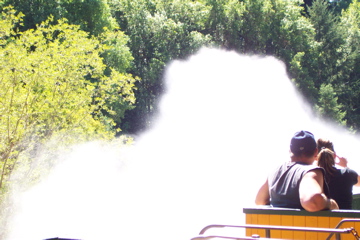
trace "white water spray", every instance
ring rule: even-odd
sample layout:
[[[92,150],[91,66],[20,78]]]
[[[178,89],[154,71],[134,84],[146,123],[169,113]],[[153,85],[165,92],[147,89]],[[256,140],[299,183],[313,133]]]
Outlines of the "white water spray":
[[[143,239],[163,240],[167,239],[186,240],[196,235],[207,224],[244,224],[242,207],[252,206],[257,189],[264,180],[270,168],[288,159],[289,141],[294,132],[304,129],[313,132],[316,137],[327,137],[334,141],[337,152],[349,158],[349,164],[360,171],[360,166],[353,164],[357,157],[354,146],[359,143],[359,139],[349,135],[345,131],[319,121],[312,116],[307,105],[302,101],[286,74],[284,66],[281,62],[271,57],[242,56],[232,52],[210,49],[203,49],[187,61],[175,61],[168,66],[166,77],[167,91],[160,103],[160,112],[155,127],[142,135],[130,149],[119,151],[106,144],[90,143],[79,148],[63,163],[57,167],[49,178],[22,196],[18,214],[14,218],[9,240],[37,240],[54,237],[77,238],[85,240],[112,239],[138,240]]]

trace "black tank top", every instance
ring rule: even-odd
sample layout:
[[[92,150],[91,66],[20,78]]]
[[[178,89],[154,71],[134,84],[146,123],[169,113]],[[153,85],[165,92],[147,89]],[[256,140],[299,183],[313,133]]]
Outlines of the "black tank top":
[[[324,169],[319,167],[298,162],[286,162],[277,169],[274,173],[270,175],[268,179],[270,194],[270,205],[275,207],[292,208],[303,209],[300,202],[299,191],[299,187],[302,177],[308,172],[312,170],[319,169],[323,170],[323,176],[325,173]],[[324,192],[328,197],[328,188],[324,180]]]

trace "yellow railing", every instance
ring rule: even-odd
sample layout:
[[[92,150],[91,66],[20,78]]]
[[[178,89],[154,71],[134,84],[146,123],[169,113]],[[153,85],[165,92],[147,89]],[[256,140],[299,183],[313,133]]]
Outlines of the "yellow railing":
[[[309,212],[304,210],[266,207],[243,208],[246,218],[246,224],[255,225],[269,225],[286,227],[325,228],[335,229],[341,220],[346,219],[350,220],[345,222],[340,226],[345,229],[349,229],[360,230],[360,221],[351,221],[351,219],[360,219],[360,211],[356,210],[335,210],[331,211]],[[271,238],[288,239],[299,239],[324,240],[329,237],[329,233],[324,232],[304,231],[296,231],[277,229],[273,229],[271,232]],[[247,228],[246,232],[246,236],[251,236],[255,234],[259,235],[261,237],[267,237],[266,230],[260,229]],[[341,235],[342,240],[353,239],[355,238],[352,234]],[[335,234],[331,239],[337,239]]]

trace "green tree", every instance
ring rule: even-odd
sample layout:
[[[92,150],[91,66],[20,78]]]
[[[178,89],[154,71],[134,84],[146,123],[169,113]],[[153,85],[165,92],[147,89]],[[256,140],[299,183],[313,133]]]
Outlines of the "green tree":
[[[24,30],[37,27],[36,25],[46,20],[51,15],[58,19],[62,18],[66,14],[66,10],[61,6],[61,1],[34,0],[3,0],[3,6],[7,6],[12,5],[17,11],[21,12],[25,15],[23,23],[21,30]]]
[[[243,28],[244,23],[243,16],[243,15],[245,11],[245,6],[243,2],[235,0],[232,0],[228,1],[224,9],[226,19],[224,31],[225,36],[224,37],[224,43],[222,44],[225,48],[229,49],[233,49],[239,51],[240,53],[244,46],[243,36],[241,35],[241,31]]]
[[[245,28],[244,23],[244,18],[245,6],[246,6],[243,2],[234,0],[221,0],[223,1],[206,0],[205,2],[207,7],[210,9],[208,14],[204,18],[206,22],[204,33],[211,35],[216,45],[228,49],[243,51],[244,45],[244,36],[241,34],[243,29]]]
[[[344,48],[345,41],[344,40],[344,29],[340,23],[339,19],[329,7],[328,2],[323,0],[315,0],[309,10],[310,19],[315,29],[315,39],[318,43],[315,55],[310,56],[315,59],[316,66],[313,66],[313,72],[309,72],[314,78],[315,86],[319,88],[322,83],[332,83],[336,89],[337,84],[341,83],[343,77],[342,66],[346,60]]]
[[[217,42],[220,46],[224,46],[242,53],[272,55],[284,61],[289,70],[289,74],[301,91],[305,94],[305,96],[315,102],[315,97],[318,90],[314,86],[312,78],[308,76],[309,70],[304,63],[304,59],[312,50],[316,45],[314,38],[315,31],[310,21],[302,13],[301,1],[268,0],[264,1],[242,0],[244,1],[227,1],[227,5],[221,9],[226,13],[222,20],[225,30],[222,32],[226,35],[217,38],[225,42]],[[211,3],[215,4],[212,0]]]
[[[346,120],[344,120],[346,113],[345,111],[342,111],[342,105],[338,103],[338,98],[331,84],[322,84],[319,91],[319,96],[318,104],[316,107],[316,109],[319,115],[324,118],[336,121],[338,124],[342,125],[346,125]]]
[[[342,11],[348,9],[350,4],[354,1],[352,0],[334,0],[330,1],[331,6],[335,9],[334,10],[335,13],[340,15]]]
[[[245,0],[244,3],[245,7],[245,11],[243,17],[243,27],[241,30],[241,36],[244,42],[243,47],[243,52],[247,53],[256,54],[264,54],[266,44],[266,40],[268,31],[265,28],[269,22],[267,20],[267,13],[270,8],[269,1],[255,0],[256,1]]]
[[[110,8],[106,0],[62,0],[63,2],[61,5],[62,8],[66,9],[66,13],[63,17],[67,19],[73,24],[81,26],[81,29],[90,33],[93,35],[97,35],[103,32],[103,29],[106,28],[111,30],[117,27],[116,21],[111,15]]]
[[[65,20],[60,20],[57,24],[51,23],[52,18],[37,26],[36,30],[18,31],[14,28],[22,19],[21,14],[15,15],[15,11],[11,7],[2,12],[2,17],[0,21],[1,46],[0,51],[1,58],[0,71],[0,174],[0,188],[6,191],[6,185],[11,172],[19,165],[31,164],[31,158],[19,162],[18,155],[27,148],[34,147],[54,137],[63,137],[62,143],[66,144],[98,138],[108,139],[115,136],[114,121],[103,114],[104,110],[109,114],[116,114],[109,106],[114,102],[121,100],[124,106],[129,106],[136,101],[133,92],[135,79],[130,75],[121,73],[113,69],[108,70],[109,74],[105,74],[106,67],[101,56],[109,48],[106,44],[106,33],[98,38],[89,38],[88,33],[80,30],[78,26],[68,24]]]
[[[13,4],[15,9],[25,14],[24,25],[20,28],[24,30],[31,29],[36,29],[36,25],[47,19],[51,15],[55,21],[64,18],[68,19],[70,24],[79,25],[81,30],[88,32],[93,36],[104,36],[103,43],[109,46],[101,55],[107,67],[105,74],[109,74],[112,68],[123,73],[127,73],[132,66],[133,57],[128,46],[127,46],[129,39],[118,27],[116,20],[111,15],[111,10],[106,0],[63,0],[55,1],[33,0],[5,0],[6,4]],[[125,111],[134,108],[130,107],[119,98],[118,101],[113,101],[113,103],[102,110],[105,115],[115,121],[117,127],[120,127]],[[110,109],[112,113],[107,113]],[[119,114],[112,114],[115,112]],[[107,102],[106,104],[111,104]]]
[[[64,18],[68,19],[71,24],[80,25],[81,29],[95,35],[102,33],[104,27],[111,29],[116,28],[116,21],[111,16],[110,8],[106,0],[60,0],[56,1],[40,0],[4,0],[4,6],[12,5],[17,11],[21,12],[25,15],[24,20],[24,30],[35,28],[37,24],[39,24],[44,21],[51,15],[56,20]]]
[[[347,10],[342,12],[341,21],[344,27],[345,31],[345,47],[347,55],[347,65],[343,64],[341,68],[347,68],[348,76],[344,80],[342,90],[339,94],[339,99],[341,99],[344,107],[347,113],[346,117],[348,126],[349,127],[355,130],[360,130],[360,105],[359,107],[360,99],[360,2],[357,0],[352,2]]]
[[[155,0],[136,1],[132,0],[111,1],[110,3],[113,13],[122,29],[130,39],[129,45],[134,59],[134,68],[131,70],[143,80],[137,83],[137,89],[136,93],[137,99],[136,108],[125,113],[126,119],[126,126],[122,125],[123,130],[125,128],[132,133],[142,131],[151,125],[151,120],[152,114],[156,113],[158,101],[164,90],[162,74],[167,63],[173,59],[179,59],[184,58],[193,53],[202,46],[211,43],[211,36],[202,33],[203,27],[205,22],[203,17],[206,16],[208,8],[202,4],[196,1],[189,1],[169,0],[165,1]]]
[[[225,11],[225,6],[228,1],[226,0],[207,0],[206,3],[210,8],[209,16],[207,18],[207,24],[206,26],[207,30],[211,36],[213,36],[215,42],[220,44],[225,42],[225,38],[224,40],[225,35],[226,23],[227,21]]]
[[[279,23],[281,24],[279,38],[280,43],[278,47],[279,57],[284,61],[288,68],[288,73],[304,97],[312,104],[316,103],[318,90],[315,86],[312,75],[310,74],[312,71],[312,65],[308,63],[313,63],[313,58],[308,56],[314,56],[318,44],[315,40],[315,29],[309,19],[302,15],[301,7],[298,5],[287,4],[285,7],[284,16]]]
[[[230,34],[231,38],[237,39],[236,50],[240,52],[249,53],[272,55],[281,59],[289,65],[293,58],[300,52],[307,51],[311,46],[311,42],[314,32],[310,23],[301,13],[302,9],[300,5],[301,1],[289,1],[277,0],[255,1],[245,0],[240,2],[229,1],[226,9],[227,29],[232,28],[231,32],[238,34]]]
[[[356,64],[356,57],[359,48],[352,46],[354,39],[354,31],[349,25],[349,22],[341,19],[342,18],[335,14],[327,1],[321,0],[315,0],[309,10],[310,18],[315,30],[315,40],[317,44],[313,51],[307,57],[304,64],[310,69],[308,75],[312,77],[314,85],[319,91],[317,98],[319,102],[322,96],[320,94],[321,86],[331,84],[338,98],[337,101],[346,113],[346,119],[354,113],[354,109],[349,108],[351,105],[349,95],[352,90],[348,87],[351,85],[357,89],[356,84],[352,79],[352,74],[354,70],[354,64]],[[352,122],[348,121],[348,127],[352,128]],[[332,111],[324,107],[323,111]],[[340,121],[336,117],[334,121]],[[332,116],[331,112],[327,115]],[[354,23],[350,25],[355,26]]]

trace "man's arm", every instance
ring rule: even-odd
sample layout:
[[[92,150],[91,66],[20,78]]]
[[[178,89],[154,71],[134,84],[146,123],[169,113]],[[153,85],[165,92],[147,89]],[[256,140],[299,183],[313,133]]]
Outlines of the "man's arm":
[[[359,187],[360,185],[360,176],[359,174],[357,178],[358,182],[353,186],[355,186]]]
[[[299,193],[300,195],[300,201],[303,208],[309,212],[313,212],[322,210],[326,210],[339,209],[337,203],[333,199],[327,198],[323,192],[324,179],[323,178],[323,172],[319,169],[315,169],[305,174],[300,183]]]
[[[260,188],[258,192],[255,200],[255,204],[258,205],[269,205],[270,203],[270,198],[269,191],[268,182],[266,179],[266,181]]]

